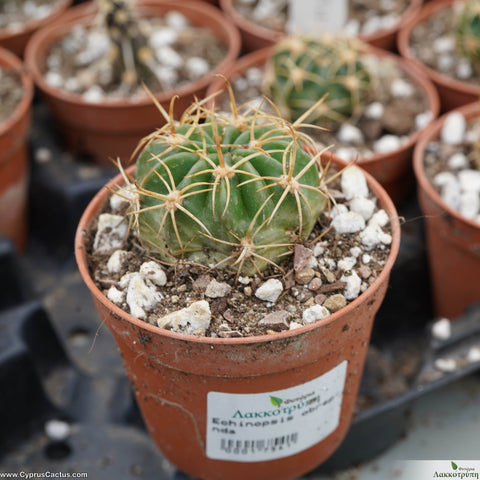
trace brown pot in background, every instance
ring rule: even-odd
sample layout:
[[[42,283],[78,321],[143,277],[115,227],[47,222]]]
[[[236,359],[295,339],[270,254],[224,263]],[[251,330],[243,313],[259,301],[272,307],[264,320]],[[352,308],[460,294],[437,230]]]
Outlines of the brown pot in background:
[[[0,233],[12,239],[18,251],[23,251],[27,241],[27,206],[29,171],[28,135],[31,117],[31,108],[33,96],[33,81],[23,67],[21,60],[12,53],[0,47],[0,65],[4,68],[12,69],[18,73],[23,87],[23,95],[18,105],[10,117],[0,124]]]
[[[462,315],[467,307],[472,304],[480,301],[480,225],[462,216],[444,202],[427,177],[424,170],[424,158],[425,150],[429,142],[438,138],[447,114],[428,127],[419,140],[414,150],[414,169],[418,185],[418,196],[420,205],[425,217],[427,251],[431,278],[434,311],[437,316],[454,319]],[[474,103],[456,109],[468,119],[480,117],[480,103]]]
[[[410,60],[428,76],[437,88],[441,102],[441,110],[443,113],[467,104],[476,101],[480,98],[480,85],[475,85],[461,81],[443,74],[431,68],[420,61],[413,53],[410,47],[410,40],[412,32],[418,25],[437,12],[443,9],[450,7],[460,0],[436,0],[429,2],[423,6],[419,13],[401,28],[398,35],[398,52],[405,58]]]
[[[96,11],[94,4],[88,3],[73,8],[58,20],[55,25],[37,32],[28,44],[25,57],[27,66],[32,73],[35,82],[49,106],[66,145],[74,152],[91,156],[96,162],[107,165],[111,165],[110,159],[119,157],[123,163],[127,163],[139,140],[166,122],[150,98],[133,103],[128,101],[111,101],[100,103],[85,102],[81,96],[50,86],[43,77],[45,60],[51,45],[68,33],[74,25],[80,22],[86,23],[91,21]],[[178,94],[179,98],[175,105],[175,113],[178,117],[192,101],[195,96],[201,98],[214,75],[224,71],[235,61],[240,51],[240,36],[235,26],[216,8],[203,1],[183,1],[173,4],[166,0],[140,0],[139,5],[141,15],[163,15],[166,11],[174,9],[184,14],[194,25],[208,27],[227,45],[228,51],[222,62],[207,75],[176,90],[166,91],[155,96],[168,112],[171,97]]]
[[[267,47],[275,43],[286,35],[284,32],[267,28],[252,21],[240,15],[234,7],[233,0],[219,0],[220,8],[230,17],[240,30],[242,37],[242,44],[244,52],[249,52]],[[416,15],[422,4],[422,0],[411,0],[410,4],[404,13],[399,23],[393,27],[388,29],[383,29],[368,35],[358,35],[359,39],[376,47],[392,51],[396,50],[396,39],[400,26]]]
[[[351,421],[375,315],[385,295],[391,270],[399,249],[400,227],[394,205],[380,185],[367,173],[368,184],[391,219],[393,242],[384,268],[373,284],[354,301],[329,317],[307,326],[266,336],[234,338],[214,338],[183,335],[154,326],[133,317],[108,300],[92,281],[88,270],[86,246],[91,226],[108,200],[110,189],[124,181],[118,176],[93,198],[80,220],[75,241],[75,252],[78,266],[102,319],[111,330],[118,344],[141,411],[150,434],[163,454],[184,472],[204,480],[240,480],[291,479],[309,471],[329,457],[339,446],[347,432]],[[282,436],[288,437],[289,446],[311,435],[317,439],[298,449],[259,458],[258,450],[242,457],[228,452],[229,442],[255,440],[240,436],[244,421],[263,421],[268,433],[273,417]],[[311,422],[311,414],[318,410],[326,417],[315,422],[317,428],[295,428],[300,416]],[[271,416],[250,417],[253,411],[269,411]],[[262,430],[263,437],[257,440],[271,441]]]
[[[397,207],[408,197],[414,185],[414,178],[412,166],[412,156],[413,148],[422,130],[420,130],[410,135],[407,141],[398,149],[389,153],[375,154],[368,158],[358,158],[356,164],[372,175],[386,190]],[[424,92],[429,103],[433,118],[437,118],[439,111],[439,100],[436,90],[433,85],[423,73],[397,55],[372,47],[371,53],[378,56],[393,59]],[[253,52],[239,59],[225,75],[229,80],[238,73],[243,72],[250,67],[255,66],[260,67],[264,65],[271,54],[272,48],[267,48]],[[226,84],[220,78],[211,83],[206,96],[212,95],[220,90],[224,90]],[[339,161],[345,164],[349,162]]]
[[[0,46],[5,48],[11,51],[19,57],[23,57],[26,45],[34,32],[54,21],[68,9],[73,2],[73,0],[59,0],[48,16],[40,19],[33,19],[25,23],[22,28],[14,31],[6,29],[0,29]]]

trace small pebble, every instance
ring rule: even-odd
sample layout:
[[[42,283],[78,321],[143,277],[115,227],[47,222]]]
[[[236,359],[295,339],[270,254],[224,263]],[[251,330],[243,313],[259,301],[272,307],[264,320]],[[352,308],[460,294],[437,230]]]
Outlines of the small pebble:
[[[463,141],[466,130],[466,120],[462,113],[457,112],[453,112],[448,114],[442,127],[441,132],[441,142],[451,145],[458,145]]]
[[[436,321],[432,326],[431,330],[433,337],[439,340],[446,340],[450,338],[451,334],[451,324],[450,320],[446,318],[443,318]]]
[[[257,288],[255,292],[255,296],[260,299],[268,302],[275,303],[283,291],[283,285],[281,281],[277,279],[269,279]]]

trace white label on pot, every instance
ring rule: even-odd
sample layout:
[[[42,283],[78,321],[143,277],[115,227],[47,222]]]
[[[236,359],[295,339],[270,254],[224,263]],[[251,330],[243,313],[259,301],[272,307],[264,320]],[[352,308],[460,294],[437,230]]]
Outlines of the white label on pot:
[[[247,394],[238,394],[209,391],[207,398],[206,454],[210,459],[226,460],[242,462],[253,462],[271,460],[290,456],[300,452],[320,442],[335,430],[339,424],[341,407],[347,367],[346,359],[327,373],[306,383],[285,389],[271,392]]]
[[[318,34],[322,32],[328,32],[333,33],[341,31],[346,24],[348,13],[348,0],[289,0],[288,20],[286,25],[286,29],[289,34]]]

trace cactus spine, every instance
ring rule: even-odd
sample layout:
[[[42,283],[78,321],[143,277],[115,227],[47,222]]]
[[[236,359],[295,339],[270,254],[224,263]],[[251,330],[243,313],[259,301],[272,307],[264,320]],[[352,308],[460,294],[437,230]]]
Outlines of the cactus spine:
[[[265,93],[271,97],[283,115],[293,122],[307,111],[311,110],[307,121],[319,123],[329,127],[334,127],[352,115],[368,93],[369,85],[369,74],[361,60],[363,45],[356,40],[325,35],[319,39],[295,36],[288,37],[278,43],[270,60],[267,65],[266,79],[264,85]],[[325,98],[323,102],[312,108],[323,96]]]
[[[313,148],[313,141],[297,130],[297,125],[288,123],[279,116],[263,113],[260,108],[248,107],[237,109],[232,95],[232,111],[230,115],[218,114],[198,103],[187,111],[177,124],[170,115],[168,123],[142,142],[136,168],[136,189],[138,193],[133,212],[140,240],[162,260],[170,264],[182,259],[218,267],[232,269],[239,274],[249,275],[262,272],[269,264],[277,264],[290,253],[293,242],[307,238],[327,203],[320,162],[320,152],[311,156],[301,147],[306,143]]]
[[[455,29],[457,46],[461,53],[463,55],[469,60],[473,68],[478,72],[480,71],[480,0],[471,0],[466,2],[465,2],[458,16]]]

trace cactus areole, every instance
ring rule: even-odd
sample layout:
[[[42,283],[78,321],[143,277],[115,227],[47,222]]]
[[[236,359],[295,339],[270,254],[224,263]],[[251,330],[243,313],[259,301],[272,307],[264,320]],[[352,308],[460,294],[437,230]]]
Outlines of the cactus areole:
[[[298,132],[297,127],[276,116],[264,114],[255,109],[240,115],[233,104],[233,113],[226,115],[216,114],[199,106],[195,112],[187,115],[177,124],[172,121],[150,137],[138,159],[136,169],[137,208],[134,212],[140,240],[162,260],[171,264],[178,260],[194,261],[214,267],[232,269],[240,274],[251,275],[263,271],[268,265],[280,263],[291,251],[294,242],[304,240],[308,237],[327,202],[319,158],[321,152],[316,155],[307,154],[301,144],[309,139]]]

